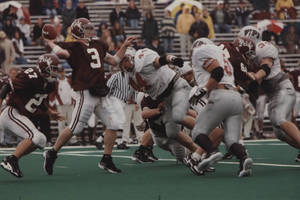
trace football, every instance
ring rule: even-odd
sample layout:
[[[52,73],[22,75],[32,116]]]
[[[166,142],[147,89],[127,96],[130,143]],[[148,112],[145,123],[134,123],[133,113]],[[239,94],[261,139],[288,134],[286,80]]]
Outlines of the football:
[[[42,29],[42,34],[43,38],[51,40],[55,39],[57,37],[56,28],[51,24],[45,24]]]

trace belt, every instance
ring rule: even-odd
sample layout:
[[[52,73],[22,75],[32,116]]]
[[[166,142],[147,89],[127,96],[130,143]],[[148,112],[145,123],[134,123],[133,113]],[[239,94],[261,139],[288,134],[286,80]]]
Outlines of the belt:
[[[157,98],[159,100],[163,99],[169,96],[171,93],[175,83],[180,77],[180,75],[181,74],[177,73],[176,74],[171,81],[168,86]]]

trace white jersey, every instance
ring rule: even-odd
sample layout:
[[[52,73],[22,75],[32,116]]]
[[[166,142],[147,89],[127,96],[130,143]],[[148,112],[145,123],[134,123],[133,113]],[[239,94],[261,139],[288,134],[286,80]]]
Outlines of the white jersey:
[[[268,80],[274,77],[281,72],[280,60],[279,57],[277,48],[269,42],[263,41],[261,42],[259,42],[256,46],[256,58],[259,63],[260,63],[263,58],[270,58],[274,60],[274,64],[271,68],[270,74],[264,79]]]
[[[205,86],[210,77],[210,73],[205,70],[212,62],[212,61],[217,60],[220,65],[224,70],[224,75],[220,82],[218,83],[223,84],[227,84],[231,85],[235,88],[233,72],[233,68],[231,64],[227,58],[225,56],[223,52],[219,47],[214,45],[209,44],[207,45],[201,45],[200,47],[196,48],[193,50],[192,59],[192,63],[194,71],[195,78],[198,85],[198,86],[203,87]]]
[[[156,100],[157,97],[165,91],[176,74],[173,70],[172,70],[166,65],[161,67],[157,69],[154,67],[153,63],[158,56],[159,58],[159,55],[155,52],[147,48],[143,49],[141,49],[136,52],[134,60],[135,67],[133,72],[131,75],[131,77],[136,84],[146,93],[153,99]]]

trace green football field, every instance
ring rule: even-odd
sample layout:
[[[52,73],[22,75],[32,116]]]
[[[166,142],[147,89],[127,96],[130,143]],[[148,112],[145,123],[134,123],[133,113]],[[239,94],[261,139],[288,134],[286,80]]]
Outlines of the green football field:
[[[177,164],[172,156],[167,152],[155,147],[154,153],[161,159],[155,163],[145,164],[138,164],[130,159],[136,147],[132,147],[128,150],[115,150],[113,154],[116,165],[124,171],[120,174],[109,174],[96,166],[103,152],[93,147],[80,147],[64,148],[61,152],[56,163],[53,176],[47,176],[44,172],[42,167],[43,161],[42,152],[38,151],[20,160],[20,167],[24,174],[23,178],[19,179],[14,177],[0,168],[0,200],[87,200],[91,199],[116,200],[167,200],[200,199],[205,200],[218,199],[222,200],[227,199],[233,200],[268,199],[277,200],[300,199],[300,164],[294,161],[297,151],[283,143],[273,140],[267,141],[254,141],[246,143],[249,152],[254,161],[253,176],[241,179],[236,176],[238,165],[237,160],[223,161],[216,165],[216,172],[202,176],[196,176],[181,164]],[[0,149],[1,159],[13,151],[10,149]],[[221,151],[224,152],[224,146],[220,146]]]

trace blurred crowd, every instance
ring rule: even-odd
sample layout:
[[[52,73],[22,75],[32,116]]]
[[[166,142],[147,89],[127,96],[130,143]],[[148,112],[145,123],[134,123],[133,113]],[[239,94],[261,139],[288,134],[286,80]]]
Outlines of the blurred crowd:
[[[147,47],[153,49],[161,54],[174,51],[174,44],[175,34],[179,35],[180,41],[180,49],[181,55],[186,55],[193,41],[200,37],[207,37],[213,40],[216,36],[215,33],[230,33],[233,26],[243,27],[250,24],[250,19],[295,19],[297,14],[295,8],[295,4],[299,4],[299,0],[251,0],[252,6],[251,8],[249,2],[244,0],[240,0],[236,7],[232,7],[229,1],[218,0],[213,2],[215,4],[209,13],[208,8],[181,4],[179,10],[175,13],[171,10],[165,9],[165,15],[163,19],[159,21],[155,19],[155,8],[152,0],[140,0],[138,8],[135,0],[129,0],[127,8],[125,5],[126,1],[116,1],[123,4],[116,4],[112,11],[110,12],[108,21],[101,21],[97,27],[97,36],[109,44],[109,51],[112,53],[116,52],[126,37],[126,30],[135,29],[141,29],[141,37],[136,44],[136,49]],[[43,45],[43,41],[41,37],[45,17],[38,18],[36,22],[32,27],[30,24],[30,17],[26,19],[26,16],[19,15],[18,7],[10,6],[0,13],[1,44],[0,46],[7,57],[5,61],[5,65],[22,64],[26,64],[31,61],[24,57],[24,46],[31,45]],[[85,4],[86,0],[29,0],[29,14],[38,16],[47,15],[57,31],[57,41],[72,41],[69,28],[74,19],[82,17],[90,19],[89,11]],[[277,45],[284,45],[287,53],[298,53],[300,25],[296,23],[285,27],[284,31],[280,34],[276,34],[267,31],[263,36]],[[170,0],[166,6],[174,2]]]

